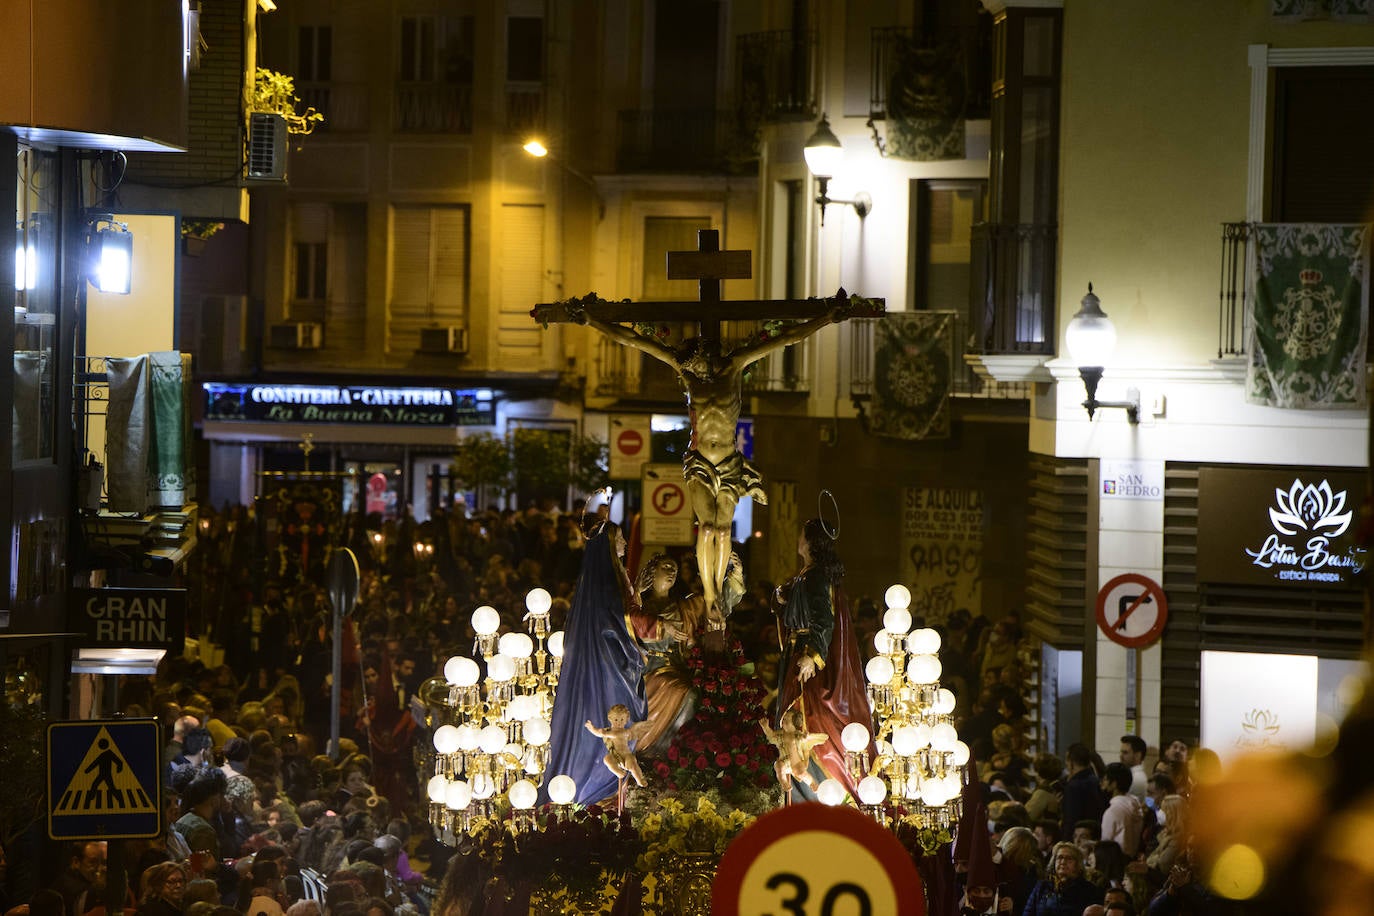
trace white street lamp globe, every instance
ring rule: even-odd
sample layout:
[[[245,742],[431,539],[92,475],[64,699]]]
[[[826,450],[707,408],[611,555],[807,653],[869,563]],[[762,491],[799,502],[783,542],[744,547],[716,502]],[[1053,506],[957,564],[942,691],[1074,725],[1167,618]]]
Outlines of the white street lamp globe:
[[[472,788],[466,781],[458,780],[448,784],[444,801],[446,807],[452,810],[463,810],[467,808],[473,796]]]
[[[480,636],[489,636],[495,634],[500,626],[500,615],[492,606],[480,606],[473,612],[471,621],[474,632]]]
[[[454,726],[445,724],[436,729],[432,738],[435,751],[440,754],[445,755],[452,754],[459,750],[459,738],[458,729]]]
[[[900,640],[883,628],[873,635],[874,648],[879,655],[889,655],[894,654],[900,644]]]
[[[923,745],[918,739],[915,728],[908,726],[900,726],[891,731],[891,742],[893,750],[898,756],[907,757],[914,755]]]
[[[503,654],[497,654],[488,661],[488,667],[487,671],[489,680],[500,683],[513,679],[515,675],[515,660]]]
[[[570,804],[576,795],[576,785],[574,780],[569,776],[561,774],[551,780],[548,787],[549,798],[553,803],[563,805]]]
[[[950,714],[954,711],[956,704],[956,698],[952,691],[947,688],[942,687],[937,690],[933,710],[937,715],[946,715]]]
[[[546,719],[537,717],[526,720],[523,727],[523,735],[525,740],[529,745],[537,747],[547,744],[551,736],[551,723]]]
[[[931,731],[931,746],[935,751],[948,752],[953,751],[958,740],[957,732],[954,726],[948,723],[941,723],[934,726]]]
[[[885,612],[883,620],[884,629],[898,636],[904,635],[910,630],[912,619],[910,612],[904,607],[894,607]]]
[[[937,778],[930,778],[923,782],[920,789],[920,798],[923,803],[932,807],[938,807],[943,805],[950,799],[946,792],[946,788],[941,779]]]
[[[475,660],[462,656],[454,656],[445,663],[444,670],[444,675],[449,684],[459,687],[469,687],[474,685],[478,682],[480,675],[480,670]]]
[[[870,740],[870,733],[867,727],[857,721],[846,725],[843,729],[841,735],[841,742],[845,750],[856,753],[863,751],[867,748]]]
[[[842,784],[833,778],[827,778],[817,788],[816,793],[819,800],[823,803],[832,807],[842,804],[847,793]]]
[[[479,734],[479,747],[485,754],[496,754],[505,748],[507,741],[507,737],[505,729],[498,725],[492,724],[482,729]]]
[[[445,803],[449,783],[446,777],[441,774],[437,774],[428,781],[427,788],[427,795],[430,801],[434,803],[441,804]]]
[[[491,777],[484,773],[479,773],[474,777],[472,782],[471,797],[480,800],[485,800],[491,798],[495,792],[495,784]]]
[[[537,587],[528,591],[525,602],[527,610],[536,617],[548,614],[552,599],[550,593],[542,587]]]
[[[458,748],[463,751],[472,751],[477,749],[479,745],[479,730],[469,724],[465,724],[457,727]]]
[[[839,140],[830,127],[827,119],[824,114],[816,129],[806,142],[804,148],[804,155],[809,171],[817,178],[830,178],[835,176],[843,159],[843,149]]]
[[[520,632],[511,632],[501,636],[498,642],[499,652],[514,659],[522,659],[529,658],[533,652],[533,641],[527,634]]]
[[[971,753],[969,746],[961,740],[955,742],[953,750],[952,762],[955,766],[960,767],[964,766],[969,760]]]
[[[959,773],[956,771],[951,771],[946,773],[942,780],[944,787],[947,800],[955,798],[961,794],[963,788]]]
[[[923,655],[933,655],[938,652],[941,644],[938,632],[931,628],[921,628],[911,632],[906,641],[907,648],[912,654]]]
[[[894,584],[887,589],[884,596],[885,602],[888,608],[909,608],[911,599],[911,595],[909,590],[906,586],[899,584]]]
[[[941,672],[941,664],[935,655],[914,655],[908,665],[907,670],[907,679],[914,685],[925,685],[935,683],[939,679]]]
[[[879,654],[868,661],[865,671],[867,679],[872,685],[883,686],[890,684],[895,673],[894,667],[891,660]]]
[[[536,702],[533,697],[524,694],[513,697],[506,706],[504,718],[509,721],[518,721],[522,722],[538,713]]]
[[[931,743],[931,727],[925,723],[922,722],[912,727],[915,742],[918,750],[928,747]]]
[[[866,805],[875,806],[881,804],[887,795],[887,786],[881,777],[871,775],[866,777],[858,784],[857,791],[861,802]]]
[[[549,654],[556,658],[562,658],[564,653],[564,631],[560,630],[552,633],[548,636],[546,644]]]
[[[1065,337],[1069,358],[1075,366],[1088,367],[1102,367],[1106,365],[1116,345],[1116,331],[1112,322],[1101,309],[1099,298],[1094,294],[1090,282],[1088,294],[1081,300],[1081,308],[1073,317],[1066,328]]]
[[[522,811],[533,807],[537,798],[537,789],[533,783],[522,778],[510,786],[507,793],[512,807]]]

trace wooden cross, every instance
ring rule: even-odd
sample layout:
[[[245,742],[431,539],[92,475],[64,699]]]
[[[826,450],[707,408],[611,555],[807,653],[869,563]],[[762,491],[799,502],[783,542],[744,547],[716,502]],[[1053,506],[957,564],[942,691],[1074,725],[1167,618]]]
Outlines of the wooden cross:
[[[719,341],[721,321],[762,321],[786,319],[805,320],[815,318],[834,310],[840,300],[848,300],[842,289],[837,297],[771,300],[722,300],[721,281],[727,279],[747,279],[751,277],[751,253],[747,250],[720,250],[718,229],[698,229],[698,250],[667,252],[667,278],[672,279],[695,279],[699,281],[699,299],[667,301],[607,301],[595,295],[536,305],[530,314],[543,325],[554,323],[578,323],[584,314],[607,322],[622,323],[690,322],[697,324],[699,339]],[[884,313],[884,302],[881,298],[849,301],[846,317],[881,317]]]

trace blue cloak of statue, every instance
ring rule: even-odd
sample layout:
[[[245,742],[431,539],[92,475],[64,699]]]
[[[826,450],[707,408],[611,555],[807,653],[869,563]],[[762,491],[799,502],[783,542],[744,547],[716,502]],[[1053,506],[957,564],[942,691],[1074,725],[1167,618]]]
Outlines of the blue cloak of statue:
[[[547,800],[547,783],[557,775],[567,775],[576,782],[578,804],[592,804],[617,794],[617,779],[602,762],[607,752],[602,740],[584,729],[587,719],[599,727],[608,726],[607,711],[619,703],[629,708],[631,723],[643,720],[647,713],[642,674],[645,665],[628,616],[629,585],[614,554],[617,528],[608,524],[586,544],[583,562],[565,626],[564,652],[551,722],[550,754],[540,794],[541,802]]]

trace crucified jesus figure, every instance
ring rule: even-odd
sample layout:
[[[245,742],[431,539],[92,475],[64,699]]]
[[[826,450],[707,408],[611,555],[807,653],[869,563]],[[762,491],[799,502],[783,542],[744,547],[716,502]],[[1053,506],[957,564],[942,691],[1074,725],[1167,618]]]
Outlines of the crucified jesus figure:
[[[829,324],[847,319],[855,309],[872,307],[872,301],[848,296],[841,288],[824,313],[785,328],[780,334],[724,352],[719,339],[704,336],[690,337],[674,348],[620,324],[599,319],[580,309],[572,312],[572,319],[663,362],[676,373],[687,400],[691,433],[690,446],[683,459],[684,477],[698,527],[696,553],[710,622],[719,625],[726,615],[721,597],[731,553],[732,520],[738,501],[747,495],[767,504],[760,473],[737,449],[736,431],[742,408],[744,371],[750,364],[801,340]]]

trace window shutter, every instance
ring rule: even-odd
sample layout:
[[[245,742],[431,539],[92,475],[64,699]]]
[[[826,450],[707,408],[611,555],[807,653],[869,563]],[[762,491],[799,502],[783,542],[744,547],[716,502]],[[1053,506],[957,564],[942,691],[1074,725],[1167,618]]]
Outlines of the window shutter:
[[[544,297],[544,207],[537,205],[507,205],[502,207],[500,261],[501,298],[497,343],[502,357],[536,358],[541,355],[544,332],[529,316],[530,309]]]

